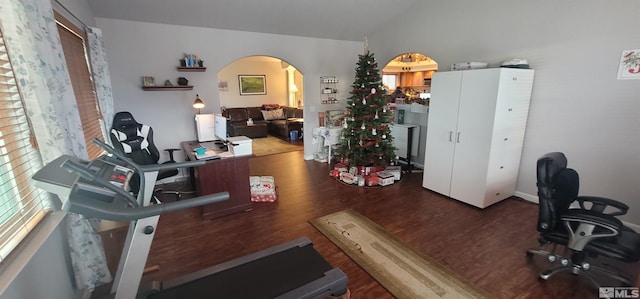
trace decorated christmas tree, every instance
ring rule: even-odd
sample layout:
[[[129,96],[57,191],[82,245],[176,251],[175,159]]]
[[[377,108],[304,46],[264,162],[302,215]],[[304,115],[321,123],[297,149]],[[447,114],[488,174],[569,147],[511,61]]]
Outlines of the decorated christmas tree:
[[[359,55],[355,78],[345,112],[342,136],[338,153],[343,162],[349,167],[381,166],[395,164],[396,160],[395,148],[393,146],[393,138],[390,133],[391,112],[387,106],[386,97],[382,90],[381,77],[373,54],[367,52],[363,55]]]

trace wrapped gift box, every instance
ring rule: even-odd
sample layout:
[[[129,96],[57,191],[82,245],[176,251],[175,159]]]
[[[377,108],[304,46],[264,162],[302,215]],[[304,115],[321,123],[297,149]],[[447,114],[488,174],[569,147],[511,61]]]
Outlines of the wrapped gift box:
[[[250,176],[250,177],[251,202],[275,202],[277,199],[277,195],[276,188],[273,176]]]
[[[379,179],[377,175],[373,174],[374,175],[367,175],[364,177],[365,181],[365,184],[368,186],[374,186],[378,185],[378,183]]]
[[[385,169],[385,167],[383,166],[368,166],[364,167],[360,166],[359,168],[358,166],[358,174],[363,175],[367,175],[372,174]]]
[[[376,173],[379,178],[379,180],[378,184],[382,186],[385,186],[390,185],[394,183],[394,176],[392,173],[385,171],[380,171]]]
[[[384,171],[385,171],[393,174],[394,178],[394,180],[400,180],[401,178],[401,166],[389,166],[384,169]]]
[[[340,180],[348,184],[357,184],[357,180],[356,176],[350,173],[346,172],[341,172],[340,175]]]

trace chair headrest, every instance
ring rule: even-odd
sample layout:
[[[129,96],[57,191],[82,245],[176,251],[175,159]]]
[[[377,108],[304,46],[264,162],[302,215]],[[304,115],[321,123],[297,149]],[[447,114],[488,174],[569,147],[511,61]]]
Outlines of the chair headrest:
[[[563,153],[559,152],[552,152],[544,155],[538,159],[537,164],[537,179],[538,183],[548,184],[552,181],[556,174],[563,170],[567,167],[567,158]]]
[[[114,117],[112,125],[113,128],[122,128],[132,126],[138,126],[139,124],[134,118],[132,114],[129,112],[123,111],[125,112],[119,112],[114,115]]]

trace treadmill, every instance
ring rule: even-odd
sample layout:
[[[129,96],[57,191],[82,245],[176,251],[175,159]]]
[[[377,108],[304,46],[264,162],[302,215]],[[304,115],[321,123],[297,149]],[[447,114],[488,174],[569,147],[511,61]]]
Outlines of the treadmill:
[[[169,203],[153,201],[153,189],[159,170],[192,167],[202,165],[206,161],[193,161],[178,163],[151,165],[138,165],[97,138],[95,142],[110,155],[104,155],[92,161],[87,161],[68,155],[64,155],[47,164],[32,177],[35,186],[58,195],[63,202],[62,210],[84,215],[89,218],[96,218],[114,221],[130,221],[129,229],[109,298],[127,299],[136,298],[161,299],[170,298],[292,298],[323,298],[342,295],[347,292],[347,276],[338,268],[332,267],[314,248],[310,239],[303,237],[269,248],[163,283],[154,283],[152,288],[140,288],[141,279],[157,224],[161,214],[223,201],[229,198],[228,191]],[[128,192],[130,180],[134,172],[140,174],[140,190],[136,198]]]

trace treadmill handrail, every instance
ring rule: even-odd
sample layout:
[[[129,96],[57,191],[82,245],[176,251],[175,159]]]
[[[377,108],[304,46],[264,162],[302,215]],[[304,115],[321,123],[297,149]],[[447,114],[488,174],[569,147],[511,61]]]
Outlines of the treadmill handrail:
[[[70,203],[69,211],[80,214],[101,219],[113,221],[131,221],[158,215],[170,212],[178,211],[214,203],[227,200],[229,199],[229,192],[221,192],[214,194],[196,197],[185,200],[147,206],[130,208],[119,206],[113,204],[92,200],[74,200],[70,199]]]

